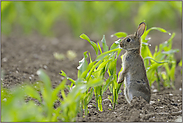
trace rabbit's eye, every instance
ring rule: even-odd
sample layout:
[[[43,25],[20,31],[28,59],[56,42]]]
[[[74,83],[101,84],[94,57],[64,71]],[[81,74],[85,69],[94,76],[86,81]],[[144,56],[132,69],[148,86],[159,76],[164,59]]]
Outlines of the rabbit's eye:
[[[131,39],[129,38],[128,37],[127,42],[130,42]]]

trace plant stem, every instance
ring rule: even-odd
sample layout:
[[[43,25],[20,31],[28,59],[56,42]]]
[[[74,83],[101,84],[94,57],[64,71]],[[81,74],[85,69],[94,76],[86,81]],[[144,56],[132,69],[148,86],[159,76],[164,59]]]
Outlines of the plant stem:
[[[158,73],[158,67],[156,70],[157,81],[158,87],[158,91],[160,91],[160,79]]]

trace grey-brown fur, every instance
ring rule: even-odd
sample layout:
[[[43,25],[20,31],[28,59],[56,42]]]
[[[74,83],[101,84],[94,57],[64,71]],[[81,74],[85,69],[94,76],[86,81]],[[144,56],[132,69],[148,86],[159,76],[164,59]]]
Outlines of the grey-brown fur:
[[[129,104],[130,104],[134,96],[139,97],[141,96],[143,98],[149,103],[150,102],[151,92],[148,79],[147,78],[146,72],[143,59],[140,54],[141,42],[141,36],[143,35],[145,28],[145,23],[143,22],[141,23],[140,23],[138,28],[134,35],[130,35],[126,37],[120,42],[120,46],[127,51],[126,52],[125,55],[124,53],[122,64],[123,70],[120,74],[118,78],[118,83],[122,83],[124,81],[125,86],[124,91],[125,97]]]

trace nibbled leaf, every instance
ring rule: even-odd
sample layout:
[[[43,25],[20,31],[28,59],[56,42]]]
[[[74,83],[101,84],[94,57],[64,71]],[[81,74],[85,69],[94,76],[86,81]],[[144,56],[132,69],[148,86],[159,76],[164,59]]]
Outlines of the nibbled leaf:
[[[121,39],[120,39],[116,41],[111,45],[110,50],[117,49],[115,48],[120,48],[120,45]]]
[[[90,40],[88,36],[84,34],[81,34],[80,37],[81,38],[88,41],[89,43],[90,41]]]
[[[59,74],[65,77],[67,77],[66,73],[62,70],[61,71]]]
[[[90,40],[88,36],[84,34],[81,34],[80,37],[81,38],[88,41],[92,46],[94,49],[96,53],[97,56],[98,54],[98,48],[97,44]]]

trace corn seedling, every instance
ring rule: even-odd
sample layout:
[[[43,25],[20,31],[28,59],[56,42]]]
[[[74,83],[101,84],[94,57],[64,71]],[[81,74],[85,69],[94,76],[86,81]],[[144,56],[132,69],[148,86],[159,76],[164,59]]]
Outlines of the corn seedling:
[[[21,86],[16,88],[11,91],[11,94],[7,94],[7,90],[3,89],[1,90],[2,94],[2,121],[5,122],[26,122],[48,122],[65,121],[63,122],[75,121],[75,119],[78,113],[80,105],[81,100],[86,96],[85,93],[88,88],[90,88],[100,84],[103,82],[101,79],[95,79],[91,80],[86,84],[82,84],[79,80],[77,86],[73,87],[71,91],[66,95],[64,91],[64,90],[66,86],[66,79],[65,79],[54,89],[52,88],[50,79],[43,70],[38,70],[37,74],[40,78],[41,81],[37,82],[36,87],[35,87],[31,85],[26,85],[25,87],[21,87]],[[31,100],[27,102],[24,100],[28,97],[30,97],[34,99],[38,102],[38,104]],[[61,102],[59,106],[55,109],[53,104],[57,101]],[[59,92],[61,92],[63,98],[61,100],[58,96]],[[40,91],[41,95],[39,93]]]

